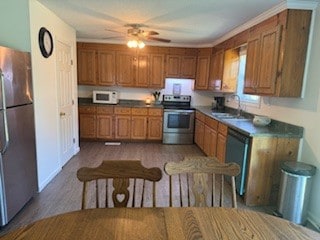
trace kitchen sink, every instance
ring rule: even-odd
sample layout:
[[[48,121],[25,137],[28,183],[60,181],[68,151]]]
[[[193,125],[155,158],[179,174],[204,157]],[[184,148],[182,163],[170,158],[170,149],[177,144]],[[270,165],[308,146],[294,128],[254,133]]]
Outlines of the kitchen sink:
[[[222,119],[227,119],[242,120],[251,120],[249,119],[248,119],[243,116],[239,116],[229,113],[217,113],[213,112],[212,115],[217,118]]]
[[[252,119],[244,118],[222,118],[222,121],[223,119],[226,123],[227,122],[231,124],[234,124],[240,122],[252,122]]]

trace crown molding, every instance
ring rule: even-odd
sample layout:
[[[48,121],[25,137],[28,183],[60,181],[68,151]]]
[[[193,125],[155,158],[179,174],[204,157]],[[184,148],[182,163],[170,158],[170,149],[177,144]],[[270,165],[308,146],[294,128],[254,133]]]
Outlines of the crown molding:
[[[314,11],[318,5],[319,4],[319,0],[310,0],[305,1],[299,0],[287,0],[264,12],[256,17],[252,19],[240,26],[232,30],[226,34],[222,37],[213,42],[213,46],[214,46],[220,43],[253,26],[287,9],[295,9],[312,10]]]

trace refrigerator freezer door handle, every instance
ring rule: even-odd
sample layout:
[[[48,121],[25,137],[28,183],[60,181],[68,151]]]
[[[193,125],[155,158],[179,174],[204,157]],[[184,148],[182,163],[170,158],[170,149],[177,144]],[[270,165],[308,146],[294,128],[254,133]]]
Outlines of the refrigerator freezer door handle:
[[[1,89],[2,91],[2,99],[3,117],[4,127],[5,143],[2,149],[0,149],[0,150],[2,154],[5,153],[6,149],[8,148],[9,142],[9,137],[8,126],[6,110],[6,103],[4,83],[4,76],[2,71],[0,68]]]

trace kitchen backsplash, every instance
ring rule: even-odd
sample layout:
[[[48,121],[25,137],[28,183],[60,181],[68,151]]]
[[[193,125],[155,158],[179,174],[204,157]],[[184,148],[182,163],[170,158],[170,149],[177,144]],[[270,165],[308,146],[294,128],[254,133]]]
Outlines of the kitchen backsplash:
[[[192,98],[191,104],[194,106],[206,106],[211,105],[213,97],[213,93],[210,92],[196,91],[193,90],[194,86],[194,80],[186,79],[171,79],[169,78],[165,80],[165,89],[158,89],[136,88],[112,87],[85,86],[83,85],[78,86],[78,97],[85,98],[92,98],[92,90],[113,90],[118,92],[119,99],[145,100],[145,99],[149,98],[153,101],[154,99],[152,95],[152,92],[161,90],[161,94],[160,99],[162,99],[162,94],[173,94],[173,90],[174,86],[180,85],[181,95],[191,95],[191,100]]]

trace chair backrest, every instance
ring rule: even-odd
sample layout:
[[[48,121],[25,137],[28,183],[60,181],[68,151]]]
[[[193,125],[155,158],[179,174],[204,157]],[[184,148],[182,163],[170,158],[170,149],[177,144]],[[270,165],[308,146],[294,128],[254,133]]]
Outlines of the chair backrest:
[[[216,195],[218,192],[216,189],[216,175],[221,176],[220,181],[220,197],[219,206],[223,207],[224,197],[224,176],[229,176],[231,179],[232,207],[237,208],[235,182],[235,178],[240,172],[240,168],[238,164],[234,163],[220,163],[217,159],[199,156],[186,157],[182,162],[169,162],[165,164],[164,170],[169,176],[169,196],[170,206],[173,206],[173,196],[175,192],[179,197],[180,205],[203,207],[208,206],[215,206]],[[192,195],[194,199],[193,204],[191,200]],[[188,201],[183,204],[183,199]],[[174,182],[173,179],[174,175],[176,176]],[[176,185],[175,190],[173,185]],[[209,201],[212,205],[208,204]]]
[[[94,181],[95,183],[96,207],[112,207],[112,202],[114,207],[129,207],[129,197],[131,200],[131,207],[144,207],[144,200],[146,192],[150,193],[152,196],[152,206],[156,207],[156,182],[162,178],[162,172],[160,168],[146,168],[142,166],[141,161],[131,160],[112,160],[108,161],[103,161],[101,165],[95,168],[83,167],[77,171],[77,178],[83,183],[82,200],[81,209],[85,209],[87,204],[87,191],[89,182]],[[105,195],[104,202],[105,202],[104,206],[100,206],[100,202],[99,200],[103,194]],[[152,186],[146,190],[146,180],[152,182]],[[140,205],[134,202],[140,200]],[[140,198],[137,197],[139,193]],[[102,185],[106,188],[100,186]]]

